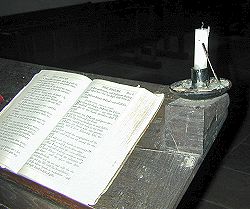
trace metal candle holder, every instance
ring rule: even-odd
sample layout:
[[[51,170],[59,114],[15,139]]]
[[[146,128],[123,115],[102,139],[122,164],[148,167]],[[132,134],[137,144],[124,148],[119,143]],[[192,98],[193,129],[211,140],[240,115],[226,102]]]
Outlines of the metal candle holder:
[[[178,81],[170,85],[170,90],[175,94],[183,98],[194,100],[210,99],[221,95],[231,88],[232,84],[231,85],[231,81],[221,78],[219,79],[216,74],[213,68],[209,58],[208,53],[204,44],[203,42],[202,45],[205,53],[210,67],[213,73],[213,77],[210,78],[208,70],[208,68],[202,69],[195,69],[193,66],[191,69],[191,79],[184,80],[180,81]]]
[[[210,82],[210,78],[209,75],[208,70],[207,68],[203,69],[197,69],[191,68],[191,79],[192,83],[191,86],[194,90],[195,89],[201,88],[208,87]]]

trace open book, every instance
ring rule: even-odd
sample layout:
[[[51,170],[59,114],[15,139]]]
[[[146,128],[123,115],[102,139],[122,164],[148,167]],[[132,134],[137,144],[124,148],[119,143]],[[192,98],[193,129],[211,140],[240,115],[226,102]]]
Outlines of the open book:
[[[159,108],[164,98],[163,94],[156,95],[143,88],[124,85],[108,81],[97,79],[93,81],[84,75],[59,71],[44,70],[36,74],[26,87],[4,108],[0,115],[0,166],[10,171],[60,193],[70,198],[86,205],[94,205],[102,193],[106,190],[133,149]]]

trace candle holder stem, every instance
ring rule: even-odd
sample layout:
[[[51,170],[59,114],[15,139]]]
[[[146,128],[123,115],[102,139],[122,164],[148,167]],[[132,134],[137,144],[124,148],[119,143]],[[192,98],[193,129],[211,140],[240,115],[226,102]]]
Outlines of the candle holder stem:
[[[207,68],[203,69],[199,69],[191,68],[191,74],[192,88],[195,89],[199,88],[208,87],[209,85],[210,79],[209,74]]]

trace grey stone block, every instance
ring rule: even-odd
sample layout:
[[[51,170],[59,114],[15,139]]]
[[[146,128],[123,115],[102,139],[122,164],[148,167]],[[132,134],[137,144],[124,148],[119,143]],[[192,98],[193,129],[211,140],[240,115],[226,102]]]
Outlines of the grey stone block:
[[[214,141],[224,122],[227,116],[229,103],[229,97],[227,93],[223,95],[212,99],[204,100],[189,100],[180,98],[172,102],[166,106],[165,111],[165,138],[167,146],[176,150],[184,152],[188,152],[192,153],[203,154],[211,143]]]

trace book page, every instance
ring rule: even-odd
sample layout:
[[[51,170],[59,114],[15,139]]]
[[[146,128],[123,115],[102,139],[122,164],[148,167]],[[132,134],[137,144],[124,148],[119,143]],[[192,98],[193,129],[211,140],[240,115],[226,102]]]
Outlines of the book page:
[[[61,193],[85,204],[93,204],[108,185],[126,157],[139,138],[145,128],[159,107],[164,96],[158,97],[141,88],[128,86],[100,80],[94,80],[86,90],[85,94],[82,95],[44,141],[24,166],[19,173],[45,186]],[[147,92],[150,96],[148,98]]]
[[[31,81],[11,102],[1,113],[0,122],[0,165],[9,169],[15,172],[17,172],[46,137],[83,91],[87,87],[91,81],[90,79],[82,75],[58,71],[44,70],[34,76],[34,77]]]

